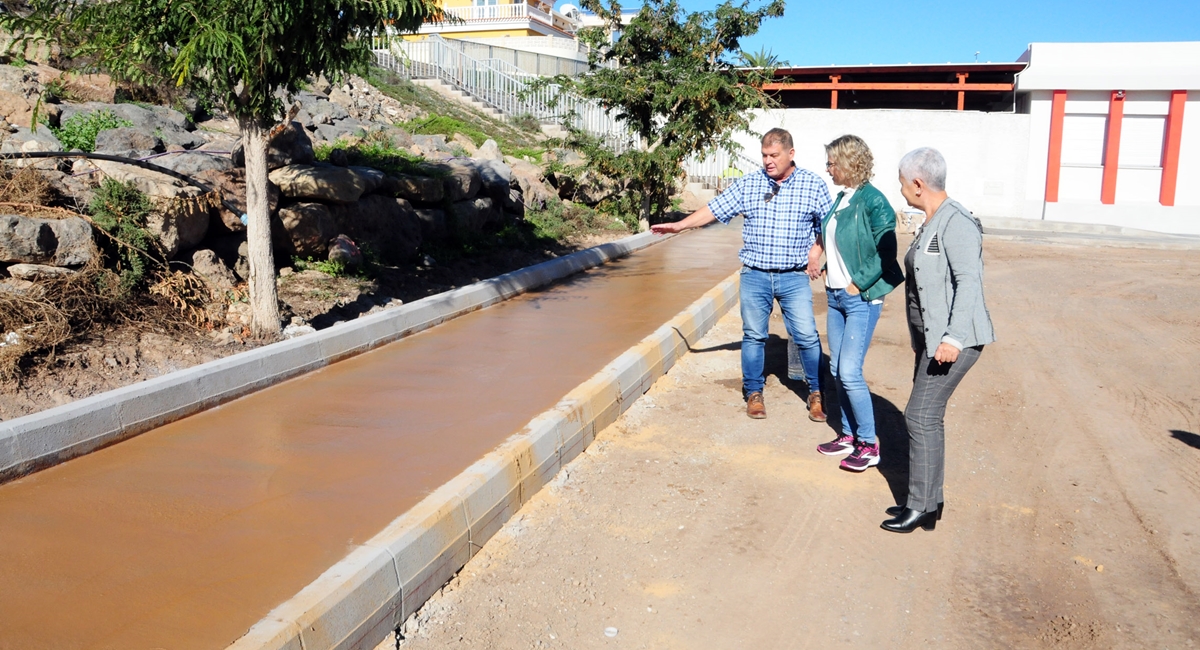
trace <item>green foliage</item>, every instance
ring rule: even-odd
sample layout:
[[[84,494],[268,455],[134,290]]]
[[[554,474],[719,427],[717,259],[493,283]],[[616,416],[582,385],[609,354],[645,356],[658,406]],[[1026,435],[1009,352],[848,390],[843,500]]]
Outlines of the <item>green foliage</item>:
[[[293,267],[300,271],[309,270],[315,270],[334,277],[344,277],[351,275],[348,271],[347,267],[343,262],[335,260],[315,260],[311,257],[304,259],[297,258],[293,258]]]
[[[502,152],[507,155],[533,162],[541,162],[542,156],[547,150],[543,147],[502,147]]]
[[[160,265],[164,263],[156,238],[145,229],[146,221],[152,210],[152,206],[148,198],[133,185],[106,178],[99,187],[89,207],[94,225],[107,235],[112,245],[108,247],[108,255],[120,277],[120,291],[124,295],[145,283],[148,268],[153,264]]]
[[[526,210],[525,221],[532,225],[534,236],[540,239],[565,242],[572,237],[599,231],[620,231],[629,229],[630,224],[606,211],[596,211],[577,205],[570,206],[560,201],[550,201],[542,210]],[[636,219],[632,226],[637,228]]]
[[[779,67],[789,65],[788,61],[783,61],[771,50],[763,46],[757,51],[749,52],[743,50],[740,54],[742,61],[746,66],[773,70]]]
[[[384,31],[385,23],[399,31],[416,31],[425,20],[441,14],[434,0],[305,0],[291,3],[253,0],[31,0],[28,15],[0,14],[0,29],[13,34],[9,51],[22,51],[27,44],[54,41],[60,45],[65,56],[90,61],[122,80],[153,86],[164,80],[210,92],[237,118],[267,126],[282,110],[278,88],[294,92],[312,74],[365,69],[371,60],[371,36]]]
[[[343,149],[346,153],[349,165],[372,167],[388,173],[428,175],[427,170],[422,167],[423,159],[407,150],[396,146],[384,131],[376,131],[354,144],[333,143],[323,142],[314,146],[314,155],[317,160],[327,162],[331,153],[337,149]]]
[[[405,124],[405,128],[412,133],[430,135],[440,134],[449,138],[458,133],[470,138],[475,145],[481,145],[489,136],[476,126],[455,118],[443,115],[434,115],[424,119],[413,120]]]
[[[551,81],[578,95],[599,101],[614,116],[627,123],[637,146],[616,155],[599,139],[574,129],[562,143],[585,154],[589,168],[606,178],[631,179],[620,209],[629,209],[647,219],[660,218],[670,207],[669,195],[683,172],[682,163],[688,156],[721,148],[734,152],[733,133],[750,129],[750,110],[772,105],[760,88],[771,78],[767,70],[738,70],[739,41],[756,33],[764,19],[783,16],[784,0],[774,0],[752,11],[746,2],[725,1],[714,10],[687,14],[676,0],[647,0],[639,13],[626,27],[621,24],[621,7],[615,0],[583,0],[582,6],[598,15],[605,25],[581,30],[580,39],[593,47],[589,55],[590,73],[580,77],[558,76]],[[609,30],[622,33],[611,47],[606,46]]]
[[[132,122],[119,118],[110,111],[102,110],[84,114],[77,114],[62,122],[60,127],[51,127],[51,130],[61,143],[65,150],[79,149],[89,153],[94,151],[96,138],[99,132],[109,129],[132,126]]]

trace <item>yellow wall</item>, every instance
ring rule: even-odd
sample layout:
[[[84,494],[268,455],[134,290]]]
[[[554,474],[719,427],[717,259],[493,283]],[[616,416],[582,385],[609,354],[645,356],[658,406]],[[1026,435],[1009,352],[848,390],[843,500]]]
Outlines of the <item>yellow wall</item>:
[[[508,36],[518,37],[521,36],[544,36],[539,32],[526,29],[511,29],[509,30],[499,30],[464,32],[439,32],[438,35],[444,38],[490,38]],[[411,41],[418,41],[423,40],[428,36],[420,34],[404,34],[403,39]]]

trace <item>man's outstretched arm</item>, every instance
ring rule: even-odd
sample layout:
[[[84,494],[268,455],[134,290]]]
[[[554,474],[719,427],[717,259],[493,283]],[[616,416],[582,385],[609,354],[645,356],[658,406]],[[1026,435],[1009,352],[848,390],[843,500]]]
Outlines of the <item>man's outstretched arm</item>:
[[[664,223],[651,226],[651,231],[657,234],[663,234],[676,233],[693,228],[704,226],[716,220],[716,216],[711,211],[708,206],[704,206],[687,217],[677,222],[671,223]]]

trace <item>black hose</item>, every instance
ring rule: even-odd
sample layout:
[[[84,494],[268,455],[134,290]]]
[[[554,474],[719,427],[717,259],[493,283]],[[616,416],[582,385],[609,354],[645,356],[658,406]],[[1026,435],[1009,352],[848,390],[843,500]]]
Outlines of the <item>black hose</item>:
[[[215,193],[214,189],[205,184],[177,171],[147,162],[142,160],[104,154],[77,152],[21,152],[19,153],[0,153],[0,160],[8,160],[32,158],[81,158],[108,161],[127,164],[164,174],[181,180],[206,192]],[[222,196],[222,204],[236,215],[243,215],[242,210]]]

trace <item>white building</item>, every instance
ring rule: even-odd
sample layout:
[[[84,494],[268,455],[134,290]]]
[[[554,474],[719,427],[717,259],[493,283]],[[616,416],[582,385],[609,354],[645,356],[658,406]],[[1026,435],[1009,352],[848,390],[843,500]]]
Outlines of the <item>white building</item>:
[[[871,146],[876,162],[876,184],[898,208],[904,206],[894,175],[900,157],[913,148],[930,145],[942,151],[949,164],[948,192],[979,216],[1106,224],[1171,233],[1200,235],[1200,43],[1158,43],[1032,44],[1016,63],[876,66],[839,66],[779,69],[771,88],[786,108],[758,112],[752,127],[758,134],[778,125],[793,132],[799,165],[820,173],[824,165],[824,144],[847,132],[861,136]],[[753,135],[739,136],[748,157],[756,159],[759,144]]]
[[[1200,42],[1181,43],[1115,43],[1093,44],[1034,43],[1020,59],[1030,64],[1016,79],[1020,112],[1030,115],[1030,142],[1025,205],[1021,215],[1026,218],[1119,225],[1173,233],[1200,234]]]

